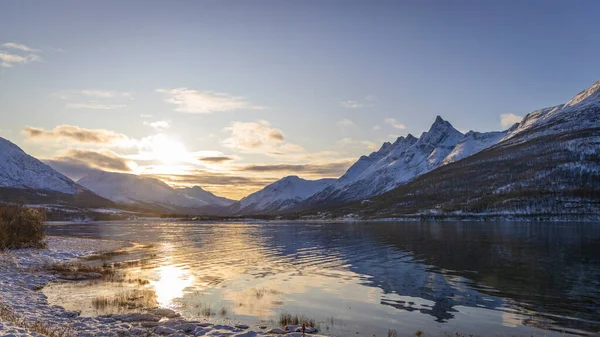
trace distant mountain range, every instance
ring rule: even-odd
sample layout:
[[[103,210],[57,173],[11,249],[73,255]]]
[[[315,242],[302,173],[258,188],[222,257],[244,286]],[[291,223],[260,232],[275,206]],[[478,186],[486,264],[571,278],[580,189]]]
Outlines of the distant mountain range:
[[[101,196],[117,203],[132,205],[137,205],[161,209],[171,212],[187,211],[208,206],[230,206],[235,201],[225,198],[216,196],[198,186],[178,189],[171,187],[159,179],[131,174],[98,171],[87,175],[78,180],[79,184]]]
[[[417,137],[410,135],[383,144],[379,150],[361,157],[338,179],[305,180],[296,176],[285,177],[238,201],[219,197],[199,187],[174,188],[155,178],[110,172],[94,172],[74,182],[23,151],[11,142],[0,138],[0,201],[26,196],[28,201],[47,203],[55,199],[62,203],[92,204],[96,207],[120,205],[138,206],[162,212],[229,215],[296,215],[334,217],[355,216],[367,218],[477,214],[551,216],[600,215],[600,80],[565,104],[537,110],[525,116],[521,122],[504,131],[482,133],[473,131],[462,134],[447,121],[438,116],[428,131]]]

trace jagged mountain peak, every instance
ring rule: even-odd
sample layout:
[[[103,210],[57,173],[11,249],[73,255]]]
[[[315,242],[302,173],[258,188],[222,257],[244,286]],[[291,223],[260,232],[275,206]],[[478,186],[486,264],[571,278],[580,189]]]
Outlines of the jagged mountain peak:
[[[572,98],[564,107],[568,107],[584,102],[588,102],[595,101],[600,103],[600,80],[598,80],[588,88],[582,91]]]

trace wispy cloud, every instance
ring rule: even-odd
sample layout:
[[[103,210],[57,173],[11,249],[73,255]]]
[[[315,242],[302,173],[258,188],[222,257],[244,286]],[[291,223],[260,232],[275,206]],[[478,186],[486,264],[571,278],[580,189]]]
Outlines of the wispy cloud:
[[[16,64],[22,64],[34,62],[42,60],[40,56],[35,54],[30,54],[22,56],[21,55],[5,53],[6,52],[0,52],[0,66],[8,68],[12,67]]]
[[[235,160],[235,158],[230,156],[209,156],[205,157],[202,157],[198,158],[199,160],[203,162],[210,163],[218,164]]]
[[[340,105],[345,108],[354,109],[356,109],[364,107],[364,104],[360,103],[357,101],[347,100],[349,101],[344,101],[340,102]]]
[[[300,174],[311,174],[329,177],[340,177],[348,168],[353,163],[348,161],[339,161],[341,162],[323,163],[310,163],[298,165],[296,164],[272,164],[252,165],[248,165],[237,168],[236,171],[253,172],[259,172],[282,173],[291,174],[289,173]]]
[[[101,170],[123,172],[132,172],[130,165],[134,165],[129,161],[113,152],[105,150],[101,151],[97,151],[86,149],[70,149],[51,158],[43,161],[53,168],[73,179],[78,179],[94,171]]]
[[[158,120],[160,121],[150,122],[146,122],[148,121],[143,122],[144,125],[149,126],[153,128],[158,131],[169,129],[171,125],[170,121],[164,120]]]
[[[508,113],[506,114],[501,114],[500,116],[500,120],[502,127],[506,128],[510,127],[516,123],[520,123],[524,116],[520,116],[512,113]]]
[[[92,102],[87,102],[89,103],[69,103],[65,106],[69,107],[67,108],[80,109],[105,110],[110,110],[119,109],[127,107],[127,105],[121,104],[104,104]]]
[[[378,125],[374,125],[376,126],[373,126],[372,130],[375,131],[382,129],[380,128],[382,127]]]
[[[394,118],[388,118],[384,120],[385,123],[397,129],[406,129],[406,126],[398,121]]]
[[[378,145],[371,141],[365,140],[356,140],[352,138],[346,137],[348,138],[343,138],[338,141],[337,143],[342,146],[358,146],[366,148],[370,150],[374,150],[378,148]]]
[[[121,109],[127,107],[126,101],[134,99],[134,95],[130,92],[126,92],[102,90],[92,90],[87,89],[83,90],[67,90],[55,92],[53,96],[63,100],[67,100],[72,101],[66,104],[67,108],[78,109],[107,110]]]
[[[22,130],[22,134],[32,140],[64,140],[75,141],[83,143],[110,144],[130,140],[127,136],[116,132],[102,129],[87,129],[71,125],[60,125],[51,130],[46,130],[42,128],[26,127]]]
[[[261,120],[257,122],[233,122],[230,126],[225,128],[224,131],[230,133],[229,137],[223,140],[222,144],[226,147],[237,150],[241,152],[266,154],[267,155],[274,155],[283,154],[287,152],[301,152],[305,150],[299,145],[286,142],[282,131],[271,127],[268,121]]]
[[[164,95],[166,102],[177,106],[176,111],[187,113],[192,113],[207,114],[217,112],[221,112],[237,110],[260,110],[265,108],[246,101],[243,97],[234,96],[226,93],[221,93],[210,91],[199,91],[186,88],[176,88],[174,89],[157,89],[156,91]]]
[[[20,50],[26,52],[36,53],[37,52],[41,52],[41,50],[37,49],[31,48],[25,45],[11,42],[7,43],[3,43],[1,46],[5,48],[12,49]]]
[[[339,126],[343,127],[347,127],[351,126],[355,124],[352,120],[345,118],[335,123]]]
[[[143,118],[151,118],[154,116],[151,114],[140,114],[140,117]]]
[[[378,98],[373,95],[369,95],[364,98],[365,99],[359,100],[349,100],[340,102],[340,105],[345,108],[352,109],[357,109],[365,107],[371,107],[375,106],[377,99]]]

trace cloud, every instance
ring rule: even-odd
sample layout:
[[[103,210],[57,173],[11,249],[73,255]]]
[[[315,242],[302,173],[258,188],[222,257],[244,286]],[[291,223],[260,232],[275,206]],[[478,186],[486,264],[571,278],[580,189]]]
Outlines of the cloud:
[[[108,110],[120,109],[128,106],[123,101],[134,99],[134,95],[130,92],[126,92],[102,90],[84,90],[71,90],[55,92],[53,96],[63,100],[76,101],[65,104],[68,108],[77,109]],[[87,100],[84,102],[81,100]]]
[[[91,102],[87,102],[89,103],[69,103],[66,105],[68,108],[79,109],[83,109],[104,110],[110,110],[119,109],[127,107],[127,105],[119,104],[102,104]]]
[[[100,170],[123,172],[131,172],[130,162],[116,154],[110,151],[96,151],[84,149],[71,149],[50,159],[44,161],[53,168],[71,178],[76,180],[92,172]]]
[[[384,120],[385,123],[397,129],[406,129],[406,126],[395,119],[393,118],[388,118]]]
[[[243,152],[269,154],[281,154],[287,152],[300,152],[305,150],[301,146],[285,142],[285,138],[282,131],[275,128],[271,128],[270,123],[263,120],[256,122],[233,122],[230,126],[225,128],[224,131],[229,132],[230,136],[221,143],[226,147]]]
[[[140,117],[143,118],[151,118],[154,116],[151,114],[140,114]]]
[[[337,125],[342,127],[346,127],[351,126],[355,124],[352,120],[345,118],[337,122]]]
[[[502,127],[506,128],[510,127],[516,123],[520,123],[523,118],[523,116],[519,116],[515,114],[511,113],[507,113],[509,114],[501,114],[500,116],[500,120]]]
[[[217,163],[215,164],[226,162],[235,160],[235,158],[234,157],[226,156],[212,156],[208,157],[200,157],[199,160],[203,162],[212,163]]]
[[[378,98],[373,95],[369,95],[364,98],[365,99],[360,101],[356,100],[349,100],[340,102],[340,105],[345,108],[352,109],[357,109],[365,107],[371,107],[375,106],[377,99]]]
[[[382,129],[380,128],[382,127],[378,125],[374,125],[376,126],[373,126],[372,130],[375,131]]]
[[[158,131],[163,130],[170,128],[170,121],[164,120],[158,120],[160,121],[150,122],[146,122],[148,121],[143,122],[143,125],[149,126],[153,128]]]
[[[263,173],[267,172],[271,173],[275,172],[280,173],[312,174],[330,177],[339,177],[350,167],[353,161],[340,161],[342,162],[324,163],[292,164],[274,164],[252,165],[243,166],[237,169],[238,171],[249,172],[259,172]]]
[[[86,129],[71,125],[60,125],[51,130],[46,130],[41,128],[29,127],[25,127],[21,133],[30,139],[41,140],[59,140],[63,139],[72,140],[83,143],[109,144],[129,140],[127,136],[112,131],[100,129]]]
[[[37,52],[41,52],[40,50],[28,47],[28,46],[21,44],[14,43],[10,42],[11,43],[5,43],[0,46],[11,49],[21,50],[21,51],[34,53]]]
[[[371,141],[365,140],[357,140],[350,138],[341,138],[337,143],[342,146],[359,146],[364,147],[370,150],[376,150],[378,147],[378,145]]]
[[[5,67],[12,67],[16,64],[24,64],[38,61],[42,60],[40,56],[36,54],[30,54],[22,56],[21,55],[5,53],[6,52],[0,52],[0,66]]]
[[[358,102],[359,101],[354,101],[348,100],[350,101],[344,101],[340,102],[340,105],[345,108],[354,109],[356,109],[364,107],[364,105],[363,104]]]
[[[221,112],[239,110],[261,110],[265,107],[255,105],[247,101],[242,97],[238,97],[225,93],[219,93],[211,91],[200,91],[184,88],[176,88],[174,89],[157,89],[156,91],[164,95],[166,102],[177,106],[176,111],[187,113],[192,113],[207,114],[215,112]]]

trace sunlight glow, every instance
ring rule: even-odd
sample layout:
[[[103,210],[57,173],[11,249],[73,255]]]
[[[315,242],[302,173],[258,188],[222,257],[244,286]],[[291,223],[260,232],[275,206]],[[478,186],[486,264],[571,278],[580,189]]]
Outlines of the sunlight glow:
[[[185,288],[192,286],[193,282],[193,276],[191,275],[185,270],[173,265],[166,265],[168,266],[163,266],[158,269],[159,277],[158,281],[151,281],[150,283],[154,288],[156,293],[159,306],[164,307],[171,307],[174,299],[183,297]]]

